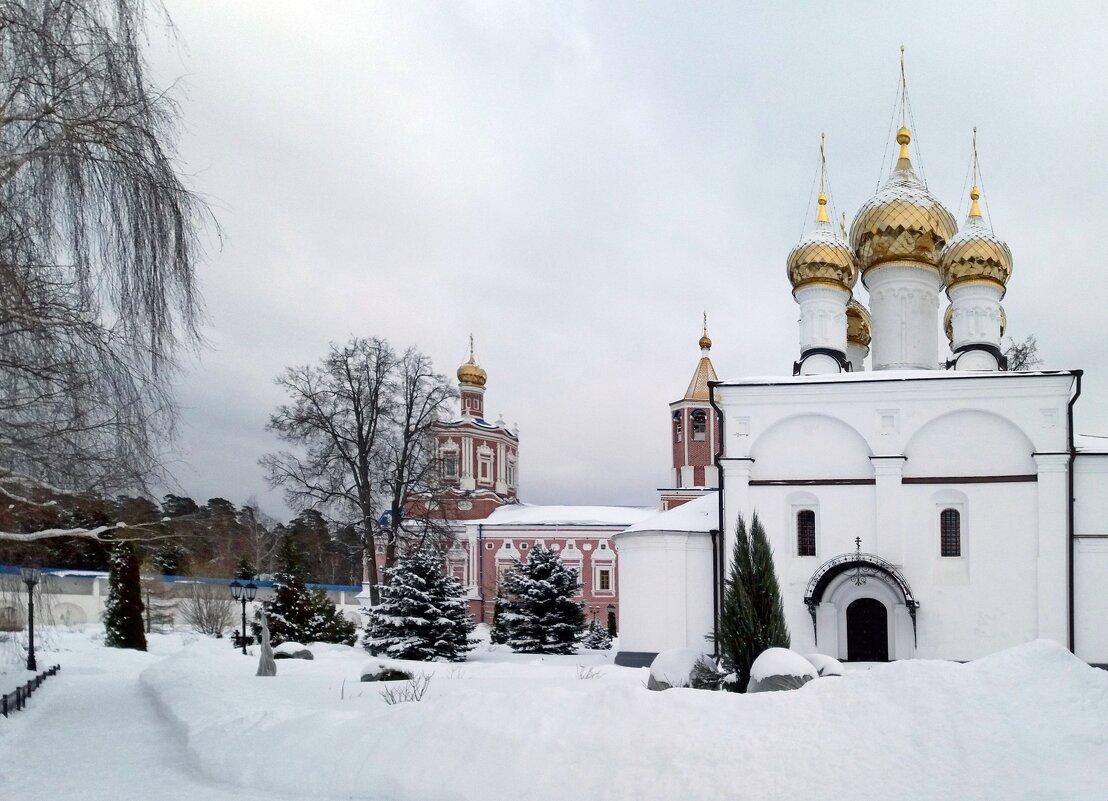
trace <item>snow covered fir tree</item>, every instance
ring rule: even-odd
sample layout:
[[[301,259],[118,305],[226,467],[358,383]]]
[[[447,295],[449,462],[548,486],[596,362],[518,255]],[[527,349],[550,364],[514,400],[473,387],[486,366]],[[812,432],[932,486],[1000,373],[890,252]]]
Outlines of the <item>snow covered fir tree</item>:
[[[612,646],[612,639],[606,628],[602,626],[594,619],[590,623],[580,643],[584,648],[594,650],[610,650]]]
[[[508,644],[515,652],[543,654],[575,654],[584,622],[584,611],[582,605],[573,599],[580,589],[577,573],[564,563],[556,551],[542,547],[534,547],[526,562],[516,560],[512,569],[505,574],[502,580],[502,587],[507,599],[504,616],[508,627]]]
[[[287,535],[282,538],[279,557],[280,570],[274,575],[274,595],[272,600],[263,602],[261,612],[266,615],[272,643],[276,645],[289,641],[302,643],[325,642],[353,645],[357,637],[357,626],[343,617],[324,590],[306,586],[302,555],[293,535]],[[260,637],[260,617],[253,625],[255,637]]]
[[[724,669],[735,676],[735,680],[724,683],[728,689],[744,692],[749,680],[751,666],[760,653],[771,647],[789,648],[790,642],[779,585],[774,567],[772,550],[761,522],[756,512],[752,518],[749,533],[742,517],[738,518],[736,537],[720,622],[719,648]]]
[[[386,571],[387,581],[381,588],[381,603],[369,610],[364,645],[372,654],[394,658],[421,661],[464,661],[473,644],[470,638],[475,626],[467,611],[464,591],[457,579],[443,574],[443,559],[431,550],[424,550],[400,559],[396,567]]]
[[[110,558],[109,589],[104,615],[105,633],[105,644],[110,647],[146,650],[147,646],[144,630],[142,592],[138,559],[131,543],[122,541],[113,548]]]

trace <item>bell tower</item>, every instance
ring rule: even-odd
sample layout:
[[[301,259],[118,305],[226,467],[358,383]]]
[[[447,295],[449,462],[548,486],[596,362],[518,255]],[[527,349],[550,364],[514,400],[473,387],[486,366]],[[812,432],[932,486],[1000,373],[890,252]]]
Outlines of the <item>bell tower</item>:
[[[701,356],[683,398],[669,404],[672,458],[671,487],[660,490],[663,509],[671,509],[719,487],[718,472],[714,462],[719,446],[718,422],[710,401],[709,382],[719,380],[709,355],[712,343],[708,335],[705,314],[703,332],[699,342]]]

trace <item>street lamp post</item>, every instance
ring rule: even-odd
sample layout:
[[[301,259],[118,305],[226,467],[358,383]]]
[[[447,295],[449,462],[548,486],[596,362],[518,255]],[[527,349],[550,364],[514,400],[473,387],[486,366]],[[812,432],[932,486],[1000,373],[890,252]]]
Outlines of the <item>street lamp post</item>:
[[[241,645],[243,655],[247,655],[246,644],[246,603],[255,599],[257,591],[257,585],[250,581],[244,585],[236,579],[230,583],[230,589],[233,599],[241,602],[242,612]]]
[[[33,567],[22,567],[20,571],[21,577],[28,590],[28,617],[29,643],[26,667],[28,671],[37,671],[34,650],[34,621],[33,590],[40,578],[40,571]]]

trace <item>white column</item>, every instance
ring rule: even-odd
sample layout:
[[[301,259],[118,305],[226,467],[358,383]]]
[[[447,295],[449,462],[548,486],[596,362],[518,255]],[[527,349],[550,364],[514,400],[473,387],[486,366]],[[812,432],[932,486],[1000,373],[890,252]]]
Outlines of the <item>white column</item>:
[[[848,342],[846,356],[851,365],[852,372],[860,372],[865,371],[864,360],[869,353],[869,348],[856,344],[852,342]]]
[[[875,524],[870,543],[862,542],[862,550],[877,555],[896,565],[902,565],[904,556],[904,524],[905,518],[902,499],[902,474],[905,458],[899,455],[870,457],[875,471]]]
[[[847,348],[846,335],[846,307],[852,294],[844,288],[821,284],[807,284],[796,288],[793,294],[800,308],[799,332],[802,374],[821,374],[841,372],[841,366],[833,357],[823,354],[805,355],[814,350],[829,350],[845,356]]]
[[[1036,454],[1038,501],[1038,534],[1037,583],[1038,637],[1052,639],[1066,647],[1068,639],[1068,594],[1067,551],[1073,547],[1067,532],[1069,454]]]
[[[865,284],[869,291],[872,322],[872,370],[919,369],[933,370],[938,368],[938,299],[942,281],[936,271],[906,262],[902,264],[887,264],[871,270],[865,277]]]
[[[754,461],[748,457],[724,458],[722,462],[724,481],[724,530],[721,534],[724,542],[724,561],[729,561],[734,548],[736,537],[736,526],[739,515],[742,515],[749,531],[752,514],[749,497],[751,469]]]
[[[954,352],[967,346],[981,345],[999,350],[1001,335],[1001,301],[1004,291],[1000,286],[991,283],[967,283],[955,286],[947,291],[953,308],[952,317],[953,338],[950,346]],[[996,357],[986,349],[982,348],[966,351],[958,358],[957,370],[996,371],[999,367]]]
[[[463,436],[460,460],[460,478],[459,485],[462,490],[471,490],[475,489],[476,485],[474,474],[474,454],[473,441],[472,437],[467,436]]]

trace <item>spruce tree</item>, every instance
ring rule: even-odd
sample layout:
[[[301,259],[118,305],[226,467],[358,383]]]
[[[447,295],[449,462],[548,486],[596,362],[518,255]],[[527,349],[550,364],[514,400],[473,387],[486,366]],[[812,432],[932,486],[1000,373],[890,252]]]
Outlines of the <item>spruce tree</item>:
[[[133,546],[128,542],[120,542],[113,548],[110,559],[109,589],[104,618],[106,631],[105,644],[110,647],[135,649],[145,651],[147,647],[144,630],[142,592],[139,565]]]
[[[470,636],[475,627],[467,612],[464,590],[456,578],[444,575],[442,558],[429,549],[401,558],[396,567],[386,571],[386,583],[381,586],[381,603],[369,610],[364,645],[372,654],[417,661],[464,661],[472,643]]]
[[[582,646],[588,649],[597,650],[609,650],[612,646],[612,640],[606,629],[602,626],[594,619],[590,623],[584,637],[581,642]]]
[[[490,641],[494,644],[507,644],[509,637],[508,621],[506,616],[507,608],[507,603],[502,592],[498,590],[494,605],[493,617],[490,635]]]
[[[755,512],[749,534],[741,515],[737,523],[736,538],[720,623],[720,650],[724,668],[735,675],[735,680],[725,683],[728,689],[744,693],[750,676],[750,668],[757,656],[770,647],[789,647],[790,641],[779,586],[775,572],[771,548],[759,518]]]
[[[292,535],[282,538],[278,559],[280,568],[274,577],[274,596],[272,600],[263,602],[262,608],[267,617],[272,643],[276,645],[288,641],[303,643],[314,642],[326,642],[353,645],[357,636],[357,626],[344,618],[322,589],[307,587],[303,558]],[[260,636],[261,626],[257,619],[252,627],[256,637]]]
[[[584,612],[581,604],[573,600],[580,588],[576,572],[565,565],[555,551],[538,547],[532,550],[526,562],[517,560],[512,569],[503,577],[503,586],[508,599],[506,615],[509,629],[509,645],[515,652],[546,654],[573,654],[584,623]]]

